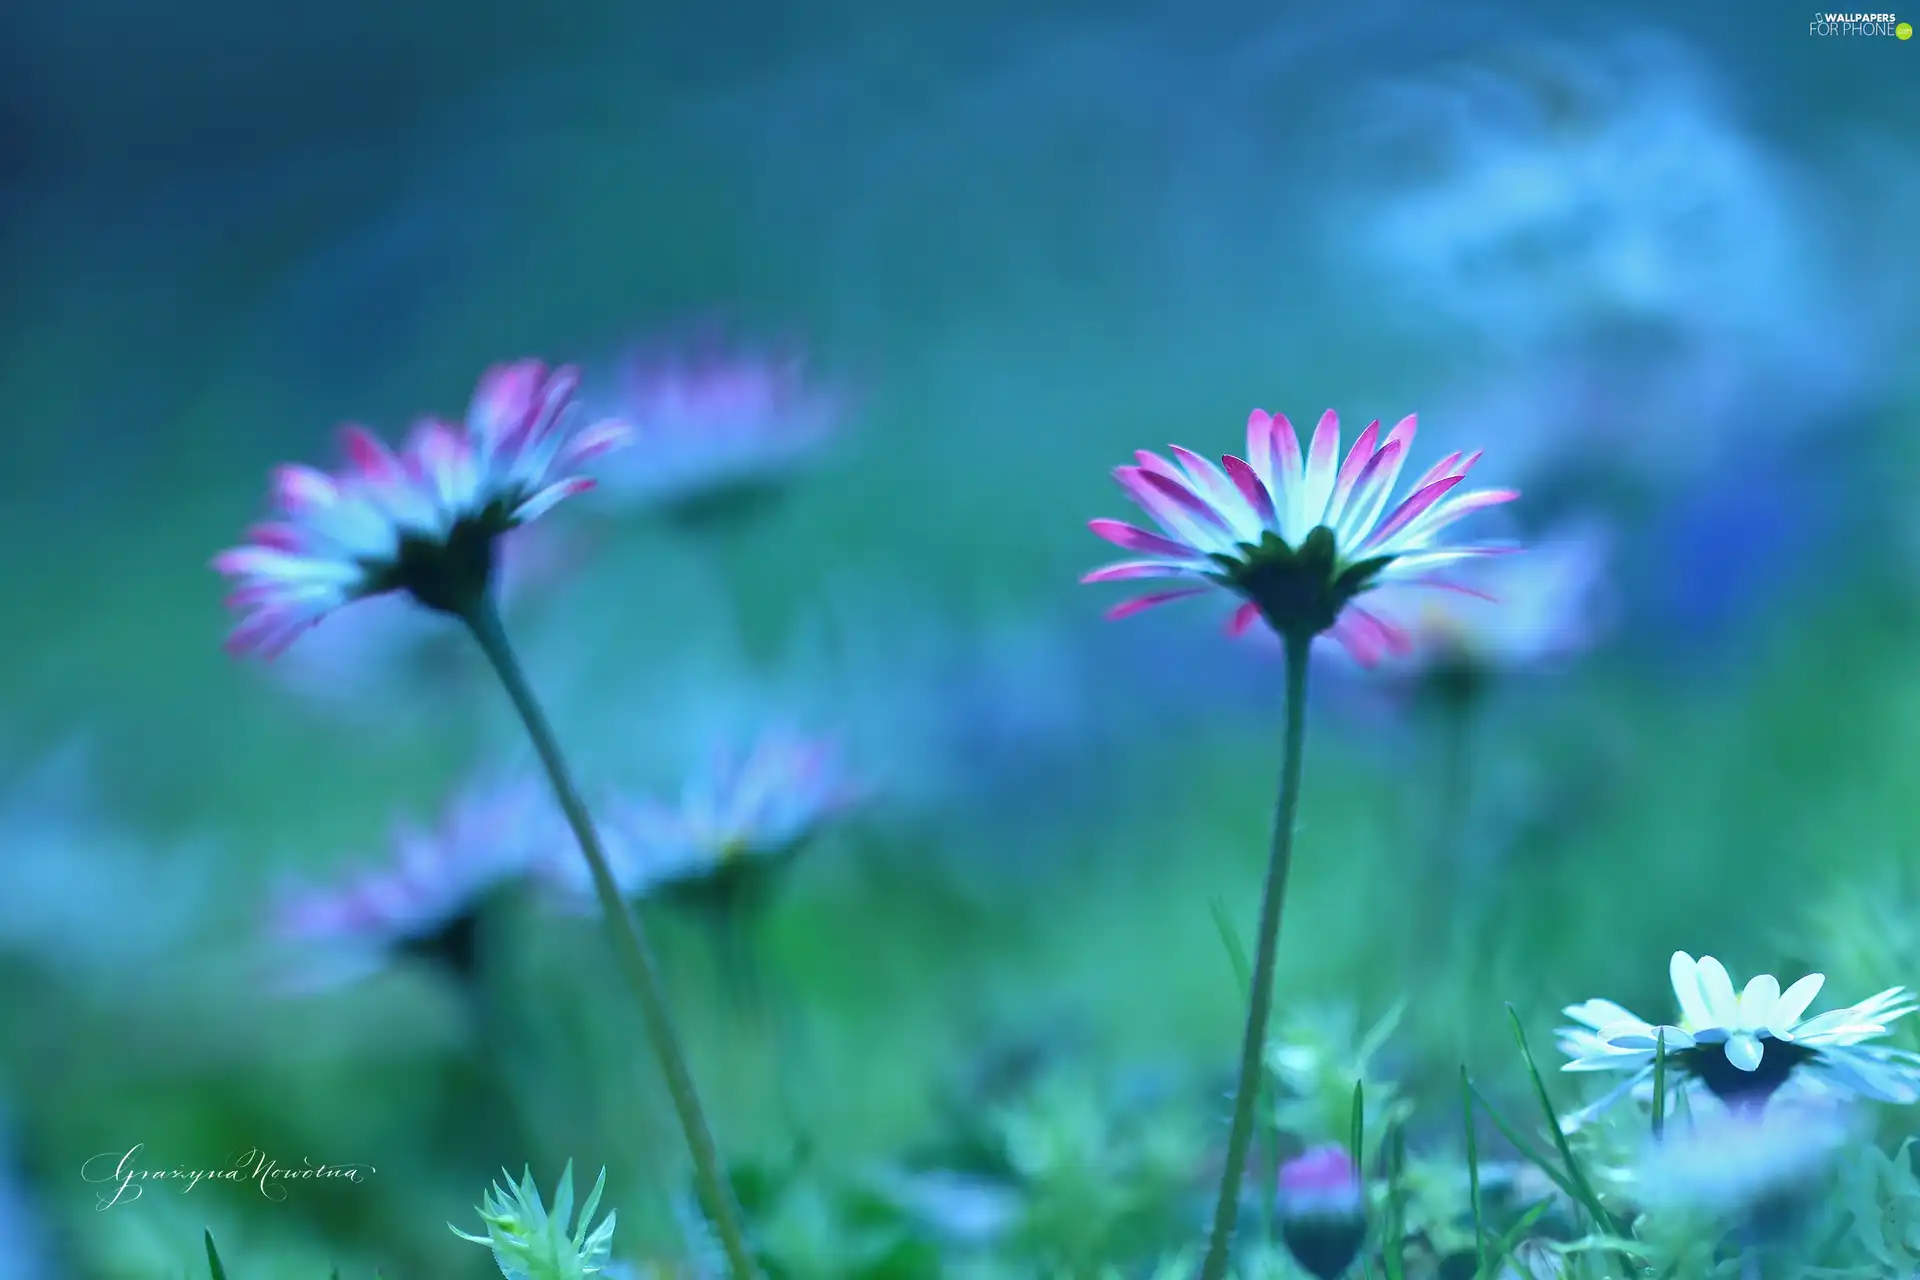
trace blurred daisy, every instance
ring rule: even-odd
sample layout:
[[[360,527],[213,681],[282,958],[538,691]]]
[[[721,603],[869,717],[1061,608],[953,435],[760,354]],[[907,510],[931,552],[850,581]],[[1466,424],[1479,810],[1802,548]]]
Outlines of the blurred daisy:
[[[610,462],[601,475],[602,493],[610,500],[687,517],[708,514],[769,490],[810,461],[841,428],[845,407],[841,393],[812,379],[804,360],[792,353],[746,350],[716,339],[688,348],[642,348],[628,355],[611,398],[613,410],[634,428],[636,446]]]
[[[1674,44],[1629,38],[1601,48],[1530,45],[1498,62],[1453,69],[1445,78],[1395,82],[1377,100],[1386,115],[1409,126],[1408,146],[1423,149],[1428,173],[1387,201],[1374,200],[1374,215],[1356,228],[1402,290],[1413,289],[1455,321],[1510,338],[1580,323],[1598,314],[1641,314],[1734,327],[1775,319],[1807,267],[1784,176],[1772,158],[1737,124],[1696,63]]]
[[[478,384],[464,424],[424,419],[397,454],[362,426],[342,429],[349,469],[336,477],[298,464],[280,467],[273,488],[280,519],[251,529],[247,543],[216,556],[212,567],[239,583],[226,601],[241,617],[227,644],[236,653],[275,657],[311,626],[353,601],[399,591],[435,611],[465,616],[493,585],[498,539],[594,484],[572,469],[627,442],[625,425],[609,420],[582,427],[571,412],[579,375],[572,369],[551,370],[536,360],[490,368]]]
[[[366,870],[333,887],[288,886],[283,892],[272,923],[276,937],[300,950],[303,961],[282,985],[291,993],[304,993],[357,981],[406,956],[437,962],[463,983],[476,977],[479,961],[481,911],[490,895],[569,843],[566,833],[546,791],[528,779],[500,785],[473,785],[456,796],[432,829],[402,824],[393,835],[394,857],[390,864]]]
[[[1815,1184],[1830,1171],[1840,1151],[1855,1137],[1857,1131],[1847,1112],[1832,1102],[1803,1101],[1768,1107],[1764,1112],[1726,1111],[1697,1117],[1692,1124],[1669,1127],[1664,1136],[1649,1143],[1632,1173],[1636,1199],[1643,1208],[1670,1211],[1703,1211],[1722,1214],[1774,1206]]]
[[[1560,1045],[1573,1059],[1562,1066],[1566,1072],[1624,1072],[1627,1080],[1575,1119],[1582,1119],[1652,1079],[1657,1042],[1664,1035],[1668,1069],[1678,1088],[1697,1086],[1734,1109],[1757,1108],[1790,1083],[1795,1093],[1907,1103],[1920,1102],[1920,1055],[1866,1042],[1885,1036],[1890,1023],[1913,1012],[1917,1006],[1905,988],[1889,988],[1861,1002],[1809,1018],[1803,1016],[1825,982],[1822,974],[1807,975],[1783,991],[1773,975],[1759,974],[1737,993],[1725,968],[1716,959],[1675,952],[1670,965],[1671,980],[1682,1015],[1679,1025],[1650,1024],[1608,1000],[1590,1000],[1563,1010],[1579,1026],[1560,1029]]]
[[[1533,668],[1569,656],[1591,645],[1611,619],[1613,601],[1605,577],[1609,542],[1597,525],[1566,528],[1529,545],[1524,554],[1484,559],[1461,568],[1457,580],[1474,591],[1433,592],[1386,586],[1368,600],[1369,611],[1406,637],[1405,649],[1382,664],[1390,673],[1420,676],[1451,674],[1471,676]]]
[[[1304,455],[1288,418],[1255,410],[1248,423],[1248,458],[1223,457],[1223,470],[1185,448],[1171,447],[1178,466],[1148,452],[1137,453],[1138,464],[1115,470],[1122,488],[1161,526],[1158,534],[1107,518],[1089,522],[1095,534],[1142,557],[1094,570],[1083,583],[1171,577],[1201,584],[1142,596],[1113,608],[1107,616],[1117,619],[1162,603],[1223,588],[1244,601],[1229,620],[1230,634],[1240,635],[1261,619],[1280,636],[1329,634],[1364,665],[1410,646],[1405,634],[1354,600],[1363,594],[1389,584],[1472,591],[1440,576],[1442,572],[1502,548],[1441,545],[1439,535],[1457,519],[1517,497],[1513,490],[1491,489],[1454,493],[1480,455],[1449,454],[1414,483],[1410,496],[1389,510],[1392,492],[1413,442],[1417,420],[1409,415],[1382,437],[1377,420],[1362,432],[1343,462],[1339,461],[1340,427],[1332,409],[1323,414]]]
[[[687,780],[677,801],[623,800],[605,806],[605,821],[617,877],[629,896],[656,894],[731,903],[759,887],[763,875],[785,865],[825,823],[856,802],[861,795],[843,766],[837,743],[772,729],[761,734],[747,749],[718,752],[707,768]],[[563,889],[583,902],[592,900],[586,869],[577,858],[557,858],[549,868]]]
[[[1578,459],[1581,468],[1631,466],[1650,479],[1694,475],[1724,449],[1805,429],[1823,407],[1857,394],[1869,369],[1859,357],[1874,344],[1868,307],[1847,305],[1820,256],[1822,233],[1808,183],[1740,121],[1724,93],[1692,53],[1670,40],[1632,36],[1603,43],[1535,44],[1424,80],[1398,79],[1373,96],[1392,169],[1331,211],[1333,232],[1378,281],[1399,314],[1438,317],[1447,338],[1466,332],[1505,354],[1481,409],[1510,426],[1498,433],[1503,461],[1523,466]],[[1616,427],[1624,412],[1667,429],[1622,433]]]

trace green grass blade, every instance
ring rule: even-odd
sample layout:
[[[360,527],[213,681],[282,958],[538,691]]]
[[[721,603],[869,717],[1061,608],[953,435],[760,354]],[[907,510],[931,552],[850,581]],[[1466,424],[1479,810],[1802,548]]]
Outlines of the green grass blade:
[[[1493,1255],[1485,1260],[1476,1274],[1476,1280],[1495,1280],[1512,1260],[1514,1252],[1520,1242],[1527,1238],[1527,1233],[1551,1208],[1551,1201],[1542,1201],[1531,1207],[1506,1233],[1495,1240]]]
[[[1243,1000],[1251,998],[1252,976],[1252,967],[1250,958],[1232,921],[1224,899],[1215,896],[1209,904],[1215,926],[1239,987]]]
[[[210,1230],[205,1230],[204,1237],[211,1280],[227,1280],[225,1270],[216,1248]]]
[[[1576,1188],[1576,1198],[1588,1211],[1601,1231],[1607,1235],[1622,1236],[1624,1232],[1599,1200],[1572,1150],[1561,1125],[1560,1119],[1529,1046],[1517,1010],[1509,1003],[1507,1007],[1512,1028],[1554,1142],[1567,1173]]]
[[[1365,1198],[1366,1192],[1365,1140],[1366,1132],[1364,1105],[1364,1081],[1355,1080],[1349,1129],[1349,1147],[1355,1170],[1355,1175]],[[1362,1250],[1362,1280],[1373,1280],[1370,1252]]]
[[[1653,1069],[1652,1131],[1656,1141],[1664,1137],[1667,1081],[1666,1062],[1666,1039],[1663,1027],[1658,1034]]]
[[[1574,1184],[1562,1170],[1556,1166],[1551,1157],[1525,1137],[1481,1094],[1469,1084],[1475,1100],[1507,1141],[1526,1160],[1538,1168],[1570,1199],[1578,1201],[1579,1197]]]
[[[1484,1220],[1481,1183],[1475,1123],[1473,1090],[1465,1063],[1460,1068],[1463,1114],[1463,1127],[1469,1178],[1470,1204],[1476,1244],[1476,1258],[1479,1267],[1484,1270],[1487,1264],[1487,1235]]]
[[[1356,1171],[1356,1176],[1364,1187],[1366,1174],[1365,1165],[1365,1141],[1366,1131],[1364,1109],[1364,1082],[1356,1079],[1353,1093],[1349,1135],[1350,1151]]]
[[[1405,1226],[1400,1191],[1401,1176],[1405,1166],[1405,1137],[1403,1128],[1395,1126],[1382,1148],[1387,1152],[1382,1161],[1387,1185],[1387,1204],[1382,1237],[1382,1252],[1383,1270],[1388,1280],[1405,1280]]]

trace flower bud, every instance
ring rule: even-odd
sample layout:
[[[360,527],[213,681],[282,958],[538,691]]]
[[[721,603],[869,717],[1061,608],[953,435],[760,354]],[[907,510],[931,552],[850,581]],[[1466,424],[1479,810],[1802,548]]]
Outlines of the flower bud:
[[[1359,1255],[1367,1233],[1365,1192],[1355,1165],[1345,1149],[1331,1144],[1317,1147],[1286,1164],[1281,1170],[1279,1210],[1283,1241],[1300,1266],[1319,1280],[1336,1280]]]

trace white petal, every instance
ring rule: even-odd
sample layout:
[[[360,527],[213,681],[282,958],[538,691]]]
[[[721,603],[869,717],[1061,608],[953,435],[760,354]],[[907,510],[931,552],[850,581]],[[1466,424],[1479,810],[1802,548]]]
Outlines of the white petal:
[[[1702,996],[1710,1012],[1709,1025],[1731,1028],[1738,1025],[1739,1005],[1731,978],[1722,963],[1712,956],[1702,956],[1695,967]]]
[[[1693,1048],[1697,1042],[1695,1037],[1683,1028],[1675,1026],[1649,1026],[1645,1024],[1616,1024],[1605,1029],[1600,1033],[1603,1040],[1611,1047],[1624,1050],[1644,1051],[1650,1054],[1657,1050],[1663,1033],[1666,1052],[1671,1053]]]
[[[1908,1060],[1877,1056],[1859,1049],[1824,1052],[1816,1062],[1820,1072],[1847,1093],[1899,1104],[1910,1104],[1920,1100],[1920,1068]]]
[[[1609,1052],[1593,1056],[1577,1058],[1562,1065],[1562,1070],[1568,1072],[1618,1071],[1637,1071],[1648,1066],[1652,1060],[1652,1054],[1641,1052]]]
[[[1334,410],[1327,410],[1321,417],[1307,446],[1304,479],[1293,523],[1297,533],[1289,533],[1289,540],[1303,536],[1322,521],[1333,493],[1341,464],[1339,422]]]
[[[1824,975],[1816,973],[1801,977],[1785,991],[1776,1003],[1773,1017],[1769,1025],[1776,1035],[1784,1036],[1802,1017],[1824,984]]]
[[[1739,999],[1737,1025],[1744,1030],[1758,1030],[1767,1028],[1771,1025],[1781,992],[1777,979],[1769,974],[1759,974],[1749,981]]]
[[[1606,999],[1591,999],[1579,1004],[1568,1006],[1562,1010],[1564,1015],[1596,1031],[1616,1023],[1643,1021],[1620,1005]]]
[[[1757,1037],[1744,1031],[1732,1036],[1726,1043],[1725,1052],[1728,1059],[1735,1067],[1743,1071],[1751,1072],[1757,1069],[1763,1059],[1763,1049],[1761,1043]]]
[[[1683,1023],[1695,1028],[1711,1026],[1715,1023],[1712,1010],[1702,991],[1697,972],[1697,964],[1690,954],[1677,950],[1670,961],[1670,977],[1674,992],[1681,1009]]]

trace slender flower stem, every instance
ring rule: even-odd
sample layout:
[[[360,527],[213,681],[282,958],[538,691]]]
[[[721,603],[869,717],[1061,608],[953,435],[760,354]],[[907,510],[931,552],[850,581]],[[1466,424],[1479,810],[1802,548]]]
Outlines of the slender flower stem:
[[[656,965],[642,927],[619,892],[593,822],[579,794],[552,729],[517,660],[490,598],[464,618],[505,688],[539,756],[560,805],[586,859],[620,964],[633,988],[694,1163],[696,1189],[703,1208],[717,1234],[736,1280],[759,1280],[760,1274],[747,1248],[736,1207],[674,1027]]]
[[[1309,635],[1285,636],[1286,674],[1286,721],[1283,763],[1270,850],[1270,858],[1262,897],[1247,1019],[1221,1184],[1201,1280],[1224,1280],[1228,1270],[1244,1175],[1256,1115],[1272,1004],[1277,945],[1291,860],[1302,778],[1308,666],[1313,637]]]
[[[1421,910],[1409,939],[1417,956],[1440,957],[1451,966],[1456,960],[1469,990],[1480,991],[1485,951],[1471,942],[1479,936],[1489,851],[1479,843],[1472,821],[1476,810],[1476,729],[1483,706],[1484,676],[1463,658],[1431,675],[1427,691],[1436,749],[1436,795],[1431,817],[1430,844],[1419,894]],[[1453,1056],[1465,1059],[1468,1042],[1463,1026],[1451,1029]]]

